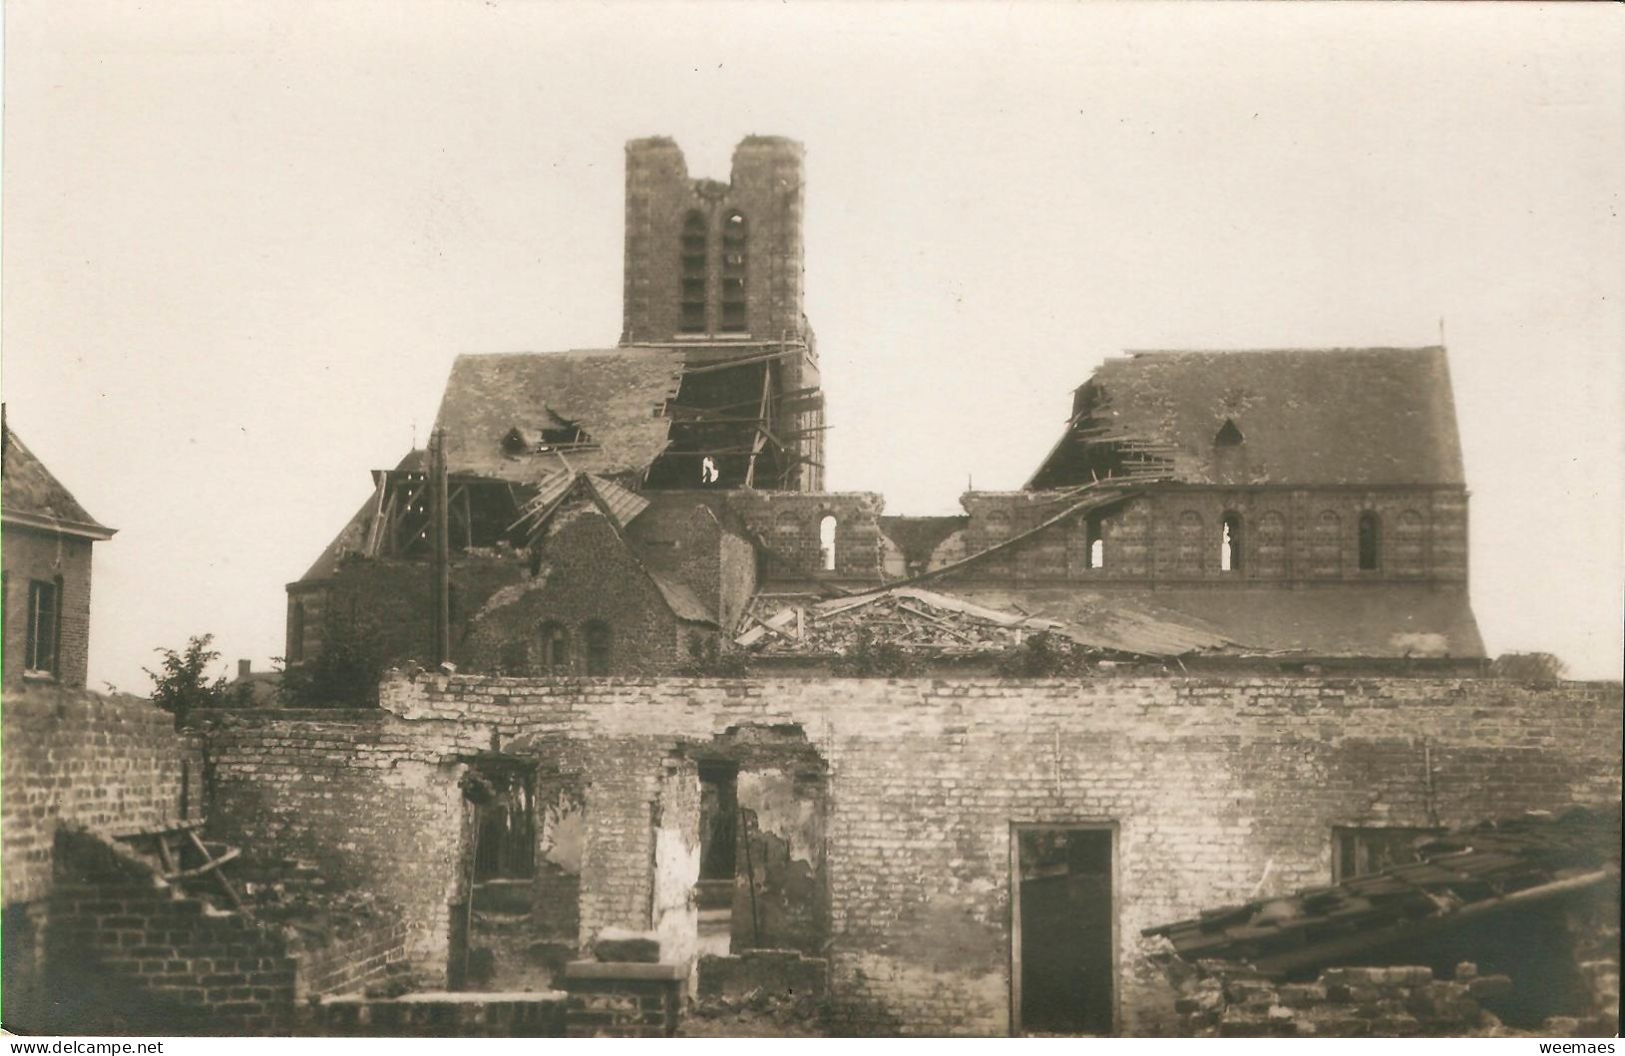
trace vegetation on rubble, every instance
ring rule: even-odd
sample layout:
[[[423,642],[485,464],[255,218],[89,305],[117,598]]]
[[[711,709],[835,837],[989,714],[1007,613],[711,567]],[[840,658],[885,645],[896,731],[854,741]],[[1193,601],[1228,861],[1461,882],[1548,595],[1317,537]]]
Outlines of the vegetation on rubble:
[[[1088,656],[1069,640],[1050,631],[1041,631],[1006,649],[998,658],[997,667],[1000,676],[1012,678],[1035,678],[1072,676],[1086,674],[1090,666]]]
[[[1529,652],[1525,653],[1504,653],[1491,662],[1490,673],[1492,677],[1521,681],[1546,683],[1560,681],[1566,673],[1567,665],[1555,655],[1544,652]]]
[[[876,635],[869,627],[859,627],[856,632],[854,642],[844,653],[833,660],[831,665],[832,673],[842,677],[907,677],[918,673],[924,664],[917,654],[899,643]]]
[[[722,641],[717,636],[703,636],[697,633],[691,633],[687,640],[688,661],[678,669],[681,674],[693,677],[743,678],[751,675],[749,657],[742,651]]]
[[[142,668],[153,681],[152,702],[174,716],[178,728],[195,709],[221,706],[228,701],[229,694],[224,675],[209,680],[206,669],[220,659],[221,653],[210,648],[213,638],[212,634],[191,637],[185,649],[181,651],[159,647],[156,651],[163,657],[160,671]]]

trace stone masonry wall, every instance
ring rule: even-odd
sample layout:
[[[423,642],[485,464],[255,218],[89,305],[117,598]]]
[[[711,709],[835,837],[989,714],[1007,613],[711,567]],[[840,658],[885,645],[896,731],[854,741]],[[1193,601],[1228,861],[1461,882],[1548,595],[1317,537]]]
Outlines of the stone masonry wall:
[[[461,818],[455,809],[455,761],[474,747],[530,756],[586,780],[580,926],[584,942],[605,926],[649,928],[654,894],[654,824],[666,759],[737,727],[798,725],[830,770],[827,820],[832,1014],[844,1032],[999,1035],[1009,1029],[1009,877],[1011,824],[1109,823],[1116,828],[1118,1030],[1138,1034],[1179,1030],[1172,993],[1137,936],[1142,928],[1266,892],[1329,881],[1333,825],[1464,825],[1485,818],[1618,799],[1622,695],[1618,684],[1564,684],[1540,688],[1488,679],[1106,678],[1077,681],[496,679],[439,675],[387,681],[380,694],[386,712],[369,725],[269,714],[211,731],[218,795],[212,816],[261,818],[259,839],[299,839],[301,855],[324,854],[358,881],[397,889],[420,961],[444,960],[445,908],[453,900]]]

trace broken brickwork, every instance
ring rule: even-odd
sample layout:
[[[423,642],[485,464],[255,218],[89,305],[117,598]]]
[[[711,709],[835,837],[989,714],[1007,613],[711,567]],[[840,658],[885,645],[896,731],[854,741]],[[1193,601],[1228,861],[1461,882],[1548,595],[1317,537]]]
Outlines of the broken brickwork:
[[[656,905],[671,905],[656,863],[665,860],[663,839],[687,854],[686,833],[661,834],[675,817],[699,826],[687,767],[672,764],[735,729],[798,727],[830,775],[824,829],[832,1024],[842,1032],[1000,1034],[1010,1029],[1010,826],[1092,824],[1114,831],[1117,1032],[1178,1031],[1173,994],[1138,937],[1141,928],[1254,893],[1328,882],[1335,825],[1461,826],[1488,817],[1618,798],[1622,709],[1618,685],[1564,684],[1542,687],[1476,679],[1104,678],[1081,680],[512,680],[454,675],[386,681],[380,712],[364,723],[323,716],[241,712],[206,732],[214,760],[218,816],[254,823],[258,840],[310,848],[355,882],[411,890],[404,910],[416,967],[446,963],[448,907],[458,901],[465,818],[455,789],[459,772],[482,751],[527,757],[583,780],[579,939],[582,949],[604,928],[654,929]]]

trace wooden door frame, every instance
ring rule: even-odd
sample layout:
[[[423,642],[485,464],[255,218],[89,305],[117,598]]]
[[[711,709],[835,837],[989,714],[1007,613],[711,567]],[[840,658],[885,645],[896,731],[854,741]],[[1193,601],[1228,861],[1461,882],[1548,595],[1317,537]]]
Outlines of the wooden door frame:
[[[1009,822],[1010,958],[1009,971],[1010,1033],[1014,1038],[1022,1035],[1021,1004],[1020,832],[1051,830],[1106,832],[1110,835],[1111,924],[1109,941],[1111,996],[1110,1020],[1111,1032],[1115,1035],[1121,1024],[1120,949],[1120,915],[1119,910],[1121,886],[1120,843],[1120,824],[1114,819],[1089,818],[1065,821]]]

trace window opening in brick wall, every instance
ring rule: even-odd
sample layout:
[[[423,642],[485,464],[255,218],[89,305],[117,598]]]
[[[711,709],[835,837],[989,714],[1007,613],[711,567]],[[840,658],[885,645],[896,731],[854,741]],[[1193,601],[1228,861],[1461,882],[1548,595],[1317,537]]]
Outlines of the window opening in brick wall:
[[[1239,571],[1242,566],[1242,520],[1239,514],[1232,512],[1226,512],[1221,521],[1220,572],[1228,572]]]
[[[1358,524],[1358,568],[1363,571],[1372,571],[1379,569],[1380,539],[1380,517],[1375,511],[1363,511],[1360,516]]]
[[[1013,904],[1012,1009],[1015,1032],[1107,1035],[1113,1030],[1115,998],[1115,918],[1113,883],[1114,831],[1108,826],[1017,826],[1013,826]]]
[[[1086,568],[1093,570],[1099,570],[1105,568],[1105,544],[1102,523],[1099,518],[1087,518],[1086,523],[1086,537],[1087,547]]]
[[[834,571],[836,567],[836,548],[838,528],[838,523],[836,517],[832,515],[826,515],[820,520],[819,527],[820,549],[820,567],[826,571]]]
[[[290,663],[300,663],[303,659],[306,616],[304,602],[295,601],[290,604],[288,639],[286,660]]]
[[[1244,440],[1243,435],[1232,419],[1226,419],[1215,436],[1214,444],[1218,447],[1232,447],[1241,445]]]
[[[1427,827],[1333,827],[1333,883],[1380,871],[1389,867],[1419,861],[1416,845],[1419,841],[1439,834],[1443,830]]]
[[[705,215],[697,210],[689,213],[685,219],[681,242],[680,309],[680,330],[685,333],[703,333],[707,331],[706,304],[707,251],[707,225]]]
[[[58,658],[60,634],[60,579],[54,581],[32,580],[29,587],[27,636],[25,652],[25,668],[30,673],[55,677],[59,674]]]
[[[602,621],[594,620],[587,623],[584,629],[585,660],[586,674],[594,676],[610,675],[612,648],[612,634],[610,626]]]
[[[723,224],[722,237],[721,315],[720,330],[724,332],[742,332],[746,330],[746,282],[747,224],[744,215],[736,211],[729,214]]]
[[[546,673],[552,674],[565,673],[569,668],[569,632],[563,624],[553,621],[542,623],[540,630],[541,660],[542,667]]]

